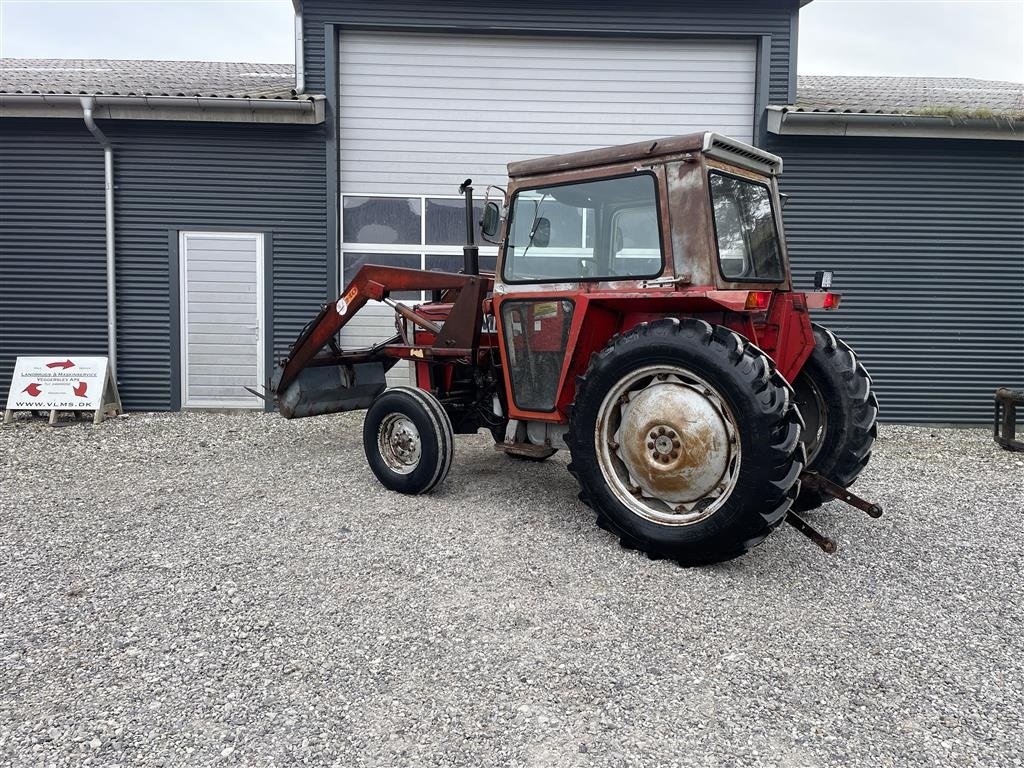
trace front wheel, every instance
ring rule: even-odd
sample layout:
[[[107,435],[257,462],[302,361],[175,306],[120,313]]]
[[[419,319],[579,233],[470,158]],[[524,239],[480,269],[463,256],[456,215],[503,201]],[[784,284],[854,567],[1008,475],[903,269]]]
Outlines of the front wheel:
[[[643,550],[650,556],[674,559],[683,565],[702,565],[734,558],[757,544],[782,522],[798,491],[804,452],[799,440],[802,425],[788,386],[765,354],[730,330],[697,319],[667,319],[642,324],[617,337],[593,358],[579,385],[571,411],[568,441],[572,458],[570,470],[581,484],[581,498],[597,512],[598,524],[616,534],[624,546]]]
[[[450,468],[453,452],[453,429],[449,418],[440,402],[430,393],[414,387],[396,387],[385,391],[374,400],[366,414],[363,426],[363,446],[370,468],[381,483],[390,490],[408,494],[420,494],[429,491],[444,480]]]

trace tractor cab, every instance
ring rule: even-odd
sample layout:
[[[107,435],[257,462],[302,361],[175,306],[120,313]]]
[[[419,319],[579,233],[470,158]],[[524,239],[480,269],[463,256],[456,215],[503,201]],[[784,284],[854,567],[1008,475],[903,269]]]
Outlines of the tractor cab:
[[[497,223],[504,220],[501,242],[502,261],[495,282],[509,287],[567,282],[619,288],[660,278],[677,284],[748,288],[760,283],[769,289],[789,288],[776,175],[783,169],[780,157],[711,133],[701,134],[510,164],[509,200],[503,211],[489,200],[484,218],[493,236]]]
[[[791,289],[782,231],[781,212],[776,176],[783,166],[779,157],[713,133],[698,134],[510,164],[507,202],[486,201],[482,232],[499,244],[499,259],[494,281],[494,310],[509,382],[509,410],[519,420],[564,423],[575,379],[594,347],[575,343],[583,325],[617,327],[623,316],[629,325],[676,311],[713,311],[721,321],[728,315],[747,334],[769,310],[773,293]],[[805,349],[785,349],[787,367],[795,370]],[[814,345],[809,325],[802,328],[806,349]],[[596,333],[603,345],[610,335]]]

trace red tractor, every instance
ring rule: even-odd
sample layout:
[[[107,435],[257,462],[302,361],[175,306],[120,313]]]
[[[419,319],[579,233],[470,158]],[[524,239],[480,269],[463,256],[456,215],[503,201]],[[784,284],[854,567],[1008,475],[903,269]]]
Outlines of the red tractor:
[[[500,245],[495,274],[479,272],[471,187],[466,181],[467,229],[464,272],[458,274],[366,265],[302,332],[270,382],[279,410],[289,418],[366,408],[362,439],[370,468],[385,487],[408,495],[429,492],[445,478],[452,460],[454,435],[489,430],[499,450],[515,458],[540,461],[565,448],[583,500],[624,546],[692,566],[736,557],[760,542],[785,518],[829,552],[835,545],[796,514],[836,497],[877,517],[882,510],[847,491],[869,460],[876,433],[877,404],[869,376],[851,349],[808,313],[838,308],[840,296],[829,291],[831,274],[818,273],[813,293],[793,290],[784,239],[777,179],[780,157],[710,132],[512,163],[502,204],[486,200],[479,224],[483,238]],[[396,312],[395,337],[366,349],[340,349],[337,333],[368,301],[383,302]],[[387,388],[385,373],[400,360],[413,361],[416,385]],[[411,307],[391,297],[410,290],[432,291],[433,301]]]

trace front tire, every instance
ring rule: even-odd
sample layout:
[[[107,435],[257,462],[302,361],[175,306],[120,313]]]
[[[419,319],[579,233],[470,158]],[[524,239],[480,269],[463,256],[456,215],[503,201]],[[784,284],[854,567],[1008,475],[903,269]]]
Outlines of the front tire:
[[[825,327],[812,323],[816,345],[813,352],[794,381],[796,400],[806,425],[801,438],[807,451],[808,469],[845,488],[853,484],[870,459],[877,431],[878,402],[872,390],[871,378],[851,348]],[[819,507],[832,498],[809,488],[803,488],[794,506],[795,511],[805,511]]]
[[[405,494],[421,494],[429,491],[444,480],[450,468],[453,452],[453,429],[449,418],[440,402],[430,393],[414,387],[396,387],[385,391],[374,400],[366,414],[363,426],[363,439],[364,451],[371,470],[386,488]]]
[[[733,331],[698,320],[670,318],[640,325],[613,339],[592,361],[580,381],[570,415],[569,446],[572,459],[569,469],[581,484],[581,499],[596,511],[598,524],[617,535],[624,546],[641,550],[655,558],[669,558],[689,567],[734,559],[762,541],[783,520],[798,492],[804,452],[799,439],[802,425],[789,388],[766,355]]]

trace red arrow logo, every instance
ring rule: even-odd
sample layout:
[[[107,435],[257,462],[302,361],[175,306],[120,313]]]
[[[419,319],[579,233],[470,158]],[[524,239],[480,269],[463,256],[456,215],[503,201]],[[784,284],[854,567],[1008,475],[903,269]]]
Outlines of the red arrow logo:
[[[73,389],[74,394],[80,397],[86,397],[87,383],[80,381]]]
[[[66,361],[52,362],[47,364],[46,367],[53,369],[54,368],[61,368],[66,370],[67,368],[74,367],[75,364],[69,359],[65,360]]]
[[[32,382],[21,392],[27,392],[30,396],[35,397],[39,395],[42,391],[38,383]]]

